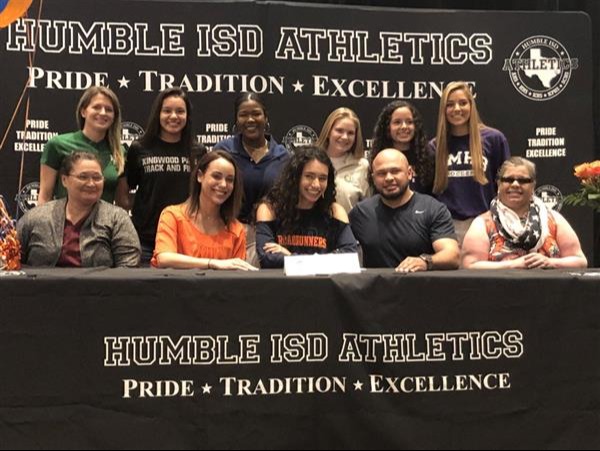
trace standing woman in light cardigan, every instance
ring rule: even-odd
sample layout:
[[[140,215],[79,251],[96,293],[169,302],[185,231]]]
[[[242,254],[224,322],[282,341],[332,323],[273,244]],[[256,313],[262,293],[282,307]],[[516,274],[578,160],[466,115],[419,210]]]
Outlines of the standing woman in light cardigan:
[[[123,172],[125,164],[125,152],[121,144],[121,113],[120,106],[117,96],[108,88],[100,86],[94,86],[87,89],[83,94],[76,108],[76,117],[80,130],[75,132],[63,134],[51,139],[46,145],[41,158],[40,181],[40,191],[37,204],[41,206],[54,198],[58,199],[66,197],[66,190],[57,177],[64,158],[76,151],[85,151],[97,155],[101,163],[104,180],[104,190],[101,198],[110,203],[114,202],[119,175]]]
[[[369,196],[370,192],[368,177],[369,163],[364,157],[364,143],[360,120],[353,110],[346,108],[338,108],[329,115],[324,124],[321,133],[317,142],[317,146],[325,150],[335,168],[336,202],[344,208],[347,213],[357,204]]]
[[[507,140],[503,133],[486,125],[481,121],[473,95],[468,84],[464,82],[451,82],[444,88],[439,107],[437,137],[429,143],[430,153],[435,154],[436,166],[433,190],[434,195],[449,208],[453,218],[460,245],[474,218],[487,211],[498,190],[496,178],[498,171],[504,162],[511,157]]]

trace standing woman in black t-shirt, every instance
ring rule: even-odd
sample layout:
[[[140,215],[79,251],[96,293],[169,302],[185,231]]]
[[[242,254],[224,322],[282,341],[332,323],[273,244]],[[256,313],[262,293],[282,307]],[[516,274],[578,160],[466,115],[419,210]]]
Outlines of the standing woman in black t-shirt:
[[[140,238],[142,249],[142,264],[149,264],[153,253],[158,222],[162,210],[168,206],[182,203],[187,199],[189,188],[189,177],[195,160],[207,152],[195,142],[192,127],[192,106],[187,94],[181,88],[171,88],[161,92],[154,101],[148,121],[146,132],[143,137],[132,143],[128,152],[124,175],[119,181],[117,196],[117,204],[128,210],[132,209],[132,219]],[[129,192],[137,188],[137,192],[133,196]]]
[[[357,244],[349,225],[348,215],[343,207],[336,203],[335,171],[333,165],[326,152],[317,146],[309,146],[297,150],[275,185],[259,206],[257,212],[257,229],[256,248],[262,268],[283,268],[285,256],[304,254],[324,254],[338,252],[357,252]]]

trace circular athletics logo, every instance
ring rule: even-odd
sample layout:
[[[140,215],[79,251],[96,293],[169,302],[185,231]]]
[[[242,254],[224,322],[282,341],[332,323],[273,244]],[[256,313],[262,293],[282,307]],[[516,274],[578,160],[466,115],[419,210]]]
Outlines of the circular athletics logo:
[[[122,122],[122,143],[128,147],[130,146],[132,142],[140,138],[144,135],[145,131],[141,126],[136,123],[132,122]]]
[[[297,125],[288,131],[284,138],[283,143],[289,152],[293,153],[300,147],[311,145],[315,143],[318,139],[317,133],[310,127],[303,125]]]
[[[541,199],[548,208],[560,212],[563,207],[564,197],[562,193],[556,186],[550,185],[544,185],[539,187],[535,191],[535,195]]]
[[[16,194],[15,200],[18,206],[23,213],[26,213],[36,207],[38,203],[38,198],[40,187],[40,182],[32,182],[23,187],[17,195]]]
[[[514,50],[509,59],[505,59],[503,70],[509,73],[510,79],[516,90],[522,95],[531,100],[538,101],[549,100],[559,95],[566,87],[571,79],[572,71],[578,69],[578,58],[572,59],[564,46],[557,40],[547,36],[539,36],[527,37]]]

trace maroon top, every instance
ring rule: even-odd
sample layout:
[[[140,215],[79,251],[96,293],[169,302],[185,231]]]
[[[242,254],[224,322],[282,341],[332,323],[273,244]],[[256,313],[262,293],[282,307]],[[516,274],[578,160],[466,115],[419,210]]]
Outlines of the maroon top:
[[[87,218],[83,218],[78,224],[72,224],[67,218],[65,222],[62,251],[57,264],[58,267],[76,267],[78,268],[82,266],[82,262],[80,250],[80,235],[82,226]]]

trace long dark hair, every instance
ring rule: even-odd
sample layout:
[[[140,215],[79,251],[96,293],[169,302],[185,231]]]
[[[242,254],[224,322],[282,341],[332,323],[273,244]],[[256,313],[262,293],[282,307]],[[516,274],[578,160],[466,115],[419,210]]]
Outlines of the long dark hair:
[[[415,170],[419,178],[421,185],[428,186],[432,184],[434,177],[434,166],[432,158],[427,154],[427,139],[424,129],[422,116],[416,107],[410,103],[402,100],[398,100],[390,103],[384,107],[379,116],[373,134],[373,144],[370,161],[372,162],[379,152],[385,149],[394,147],[393,141],[390,135],[390,126],[393,113],[400,108],[408,108],[412,114],[415,127],[415,131],[414,136],[410,143],[409,152],[415,156],[413,164]]]
[[[210,164],[214,161],[222,158],[232,164],[235,170],[235,176],[233,192],[227,200],[221,205],[220,212],[221,217],[227,226],[236,220],[241,208],[243,197],[243,183],[241,173],[234,160],[228,152],[220,150],[215,150],[204,155],[197,163],[191,173],[190,182],[189,198],[186,202],[188,216],[192,217],[196,216],[200,209],[200,195],[202,188],[201,184],[198,180],[198,176],[201,172],[205,173]]]
[[[300,199],[300,183],[303,171],[306,165],[313,160],[319,161],[329,167],[327,187],[323,197],[318,200],[314,207],[328,216],[332,216],[332,207],[336,197],[335,170],[331,161],[327,154],[322,148],[315,146],[306,146],[296,150],[287,166],[283,170],[278,180],[272,189],[266,196],[264,200],[273,210],[277,219],[281,221],[282,231],[291,231],[300,218],[300,214],[297,207]]]
[[[158,94],[152,105],[146,128],[146,132],[139,140],[143,147],[149,147],[153,145],[159,140],[161,131],[160,116],[164,101],[170,97],[179,97],[185,102],[187,113],[187,119],[186,124],[181,133],[181,143],[184,149],[190,152],[195,144],[195,139],[193,134],[192,117],[192,113],[193,107],[188,95],[182,88],[175,87],[164,90]]]

